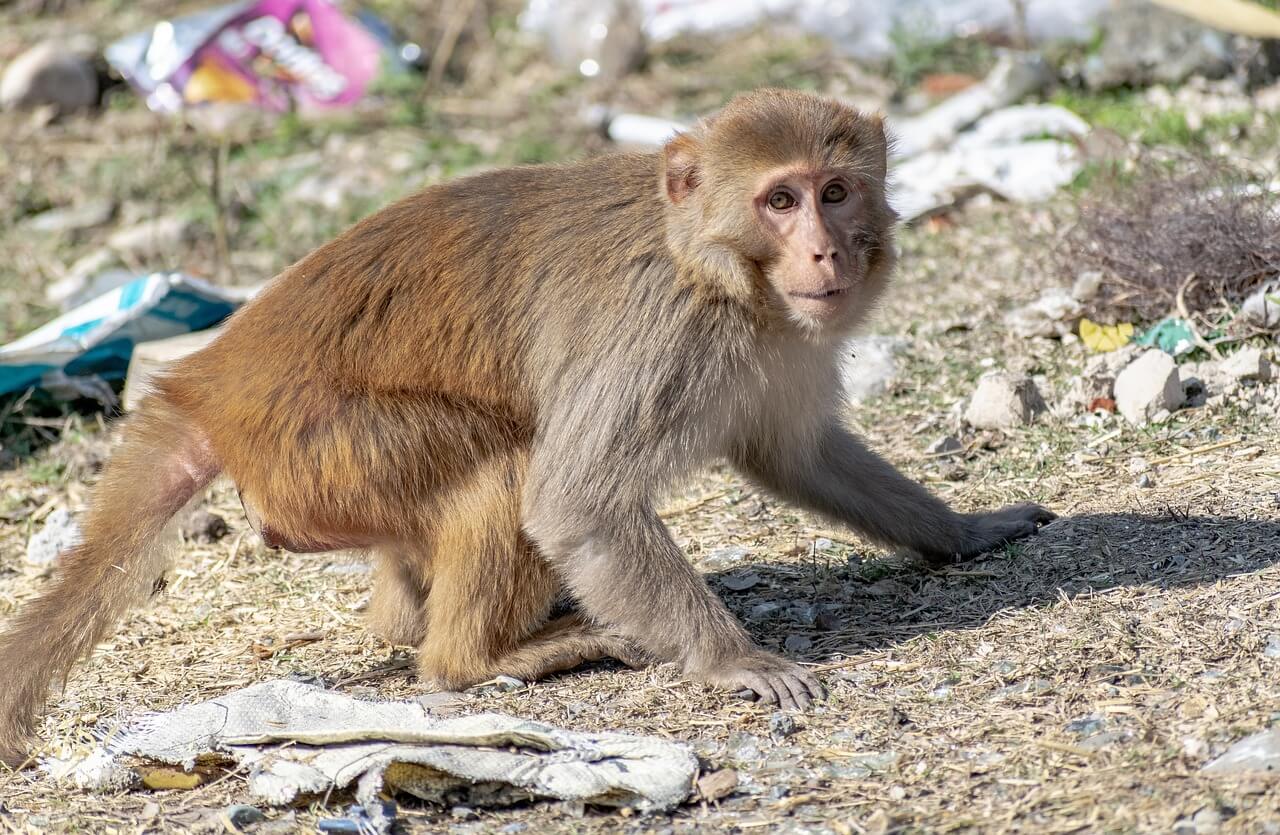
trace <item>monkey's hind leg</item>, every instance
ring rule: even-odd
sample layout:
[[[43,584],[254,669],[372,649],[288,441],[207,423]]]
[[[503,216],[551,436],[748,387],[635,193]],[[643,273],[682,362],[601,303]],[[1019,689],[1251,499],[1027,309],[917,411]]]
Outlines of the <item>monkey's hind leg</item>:
[[[430,584],[430,563],[424,550],[380,548],[374,552],[373,586],[366,617],[369,628],[376,635],[396,646],[417,646],[425,640],[427,621],[426,602]]]
[[[431,547],[431,585],[426,604],[427,625],[419,656],[420,675],[450,689],[464,688],[503,674],[529,681],[605,657],[613,657],[636,666],[645,662],[626,640],[573,614],[547,622],[562,585],[558,577],[522,532],[518,489],[523,473],[516,461],[488,464],[446,499]]]

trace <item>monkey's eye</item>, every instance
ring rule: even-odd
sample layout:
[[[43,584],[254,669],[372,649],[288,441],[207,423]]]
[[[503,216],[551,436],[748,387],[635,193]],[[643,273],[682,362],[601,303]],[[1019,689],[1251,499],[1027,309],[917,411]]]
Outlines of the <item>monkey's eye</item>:
[[[789,192],[782,190],[778,190],[771,194],[768,201],[770,208],[776,211],[785,211],[795,206],[797,201]]]
[[[838,182],[832,182],[825,187],[822,193],[822,199],[824,203],[835,204],[843,202],[848,197],[848,190],[844,185]]]

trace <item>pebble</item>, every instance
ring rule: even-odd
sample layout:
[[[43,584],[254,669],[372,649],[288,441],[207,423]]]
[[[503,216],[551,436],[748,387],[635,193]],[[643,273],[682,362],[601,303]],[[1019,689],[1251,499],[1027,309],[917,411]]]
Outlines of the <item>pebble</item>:
[[[1266,286],[1256,291],[1247,298],[1242,305],[1241,316],[1247,321],[1264,328],[1275,328],[1280,326],[1280,286]]]
[[[776,743],[793,735],[798,731],[798,726],[793,715],[786,712],[779,711],[772,714],[769,719],[769,727],[770,735]]]
[[[1035,384],[1029,377],[999,372],[985,375],[980,379],[965,414],[965,422],[979,429],[1008,429],[1030,424],[1034,421],[1037,415],[1046,410],[1045,402]]]
[[[964,446],[960,440],[951,434],[937,439],[926,448],[926,452],[929,456],[940,457],[948,456],[963,452]]]
[[[1123,416],[1133,424],[1142,425],[1156,420],[1161,412],[1169,413],[1181,406],[1185,396],[1177,367],[1172,357],[1158,349],[1151,349],[1141,355],[1118,374],[1115,383],[1115,399],[1117,408]]]
[[[1280,773],[1280,728],[1272,728],[1244,738],[1233,745],[1225,752],[1202,769],[1205,773],[1218,774],[1235,774],[1245,772]]]
[[[1272,377],[1272,369],[1271,364],[1261,349],[1254,347],[1246,347],[1236,352],[1222,361],[1220,365],[1223,372],[1236,380],[1252,382],[1269,382]]]
[[[207,510],[201,509],[192,514],[188,520],[181,526],[182,535],[186,540],[207,543],[217,542],[226,536],[229,532],[229,527],[224,518]]]
[[[225,807],[223,812],[229,822],[237,829],[243,829],[248,826],[265,820],[266,816],[261,810],[254,806],[245,804],[235,804]]]
[[[788,652],[795,653],[805,652],[812,647],[812,640],[804,635],[788,635],[784,642],[784,647]]]

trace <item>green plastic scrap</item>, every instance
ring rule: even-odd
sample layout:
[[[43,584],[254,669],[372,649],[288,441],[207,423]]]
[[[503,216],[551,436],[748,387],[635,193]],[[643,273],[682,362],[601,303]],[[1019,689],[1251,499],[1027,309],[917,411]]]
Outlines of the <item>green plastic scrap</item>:
[[[1168,317],[1134,338],[1134,343],[1144,345],[1153,346],[1175,357],[1181,356],[1191,352],[1196,346],[1194,331],[1191,325],[1187,320],[1177,317]]]

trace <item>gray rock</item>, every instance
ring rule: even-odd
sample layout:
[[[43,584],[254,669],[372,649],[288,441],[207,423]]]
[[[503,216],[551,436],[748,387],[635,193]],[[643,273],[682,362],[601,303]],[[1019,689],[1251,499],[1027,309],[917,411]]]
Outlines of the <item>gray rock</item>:
[[[1220,367],[1225,374],[1239,381],[1262,382],[1268,382],[1272,377],[1272,370],[1271,363],[1261,349],[1254,347],[1246,347],[1235,352],[1220,363]]]
[[[1046,410],[1046,405],[1038,389],[1029,377],[1000,372],[986,375],[981,378],[965,413],[965,421],[973,427],[981,429],[1008,429],[1031,424],[1037,416]]]
[[[96,72],[75,39],[56,39],[41,42],[22,53],[9,64],[0,78],[0,108],[7,110],[33,108],[52,104],[61,113],[92,106],[97,102],[99,89]]]
[[[1263,328],[1275,328],[1280,327],[1280,285],[1273,285],[1261,288],[1249,296],[1242,305],[1241,315],[1246,321]]]
[[[207,510],[201,509],[192,514],[181,526],[181,531],[185,539],[204,543],[218,542],[229,533],[229,526],[224,518]]]
[[[948,435],[936,440],[927,447],[926,454],[933,457],[945,457],[957,454],[963,452],[964,446],[960,440],[954,436]]]
[[[772,714],[769,719],[769,728],[771,737],[776,742],[794,735],[799,728],[793,715],[786,712],[779,711]]]
[[[854,403],[865,402],[886,392],[899,372],[895,356],[905,344],[901,338],[889,336],[868,336],[852,340],[848,346],[848,356],[842,368],[842,385],[847,398]]]
[[[740,546],[725,546],[708,552],[700,559],[703,566],[712,569],[719,569],[728,568],[738,565],[750,553],[747,548]]]
[[[1118,411],[1132,423],[1140,425],[1152,422],[1160,412],[1172,412],[1182,405],[1185,395],[1177,367],[1172,357],[1157,349],[1149,349],[1121,371],[1115,380],[1115,398]]]
[[[788,635],[784,642],[784,647],[787,652],[796,653],[808,651],[812,646],[812,640],[806,636],[798,635]]]
[[[1280,728],[1271,728],[1238,741],[1219,757],[1205,766],[1202,771],[1213,774],[1233,774],[1245,772],[1280,773]]]
[[[171,258],[180,247],[192,239],[195,226],[189,221],[179,216],[166,216],[153,219],[115,232],[108,240],[108,246],[117,252],[143,260]]]
[[[1105,15],[1103,21],[1104,40],[1100,50],[1084,62],[1083,73],[1086,84],[1093,89],[1178,83],[1193,75],[1221,77],[1230,70],[1230,48],[1227,36],[1187,17],[1140,0],[1119,0]]]
[[[63,233],[80,231],[97,227],[110,221],[115,211],[115,204],[110,199],[88,201],[79,205],[45,211],[27,218],[21,223],[21,227],[26,230],[44,233]]]
[[[1090,270],[1079,273],[1073,284],[1071,294],[1074,299],[1080,302],[1090,301],[1098,295],[1103,279],[1103,273],[1096,270]]]
[[[255,806],[243,804],[234,804],[226,807],[223,812],[227,820],[237,829],[243,829],[250,825],[262,822],[266,819],[265,814]]]
[[[1269,635],[1268,641],[1263,651],[1264,657],[1271,659],[1280,659],[1280,633]]]
[[[80,528],[68,510],[60,507],[49,514],[41,530],[31,536],[26,551],[26,559],[29,564],[43,567],[53,564],[61,554],[78,544],[82,539]]]

